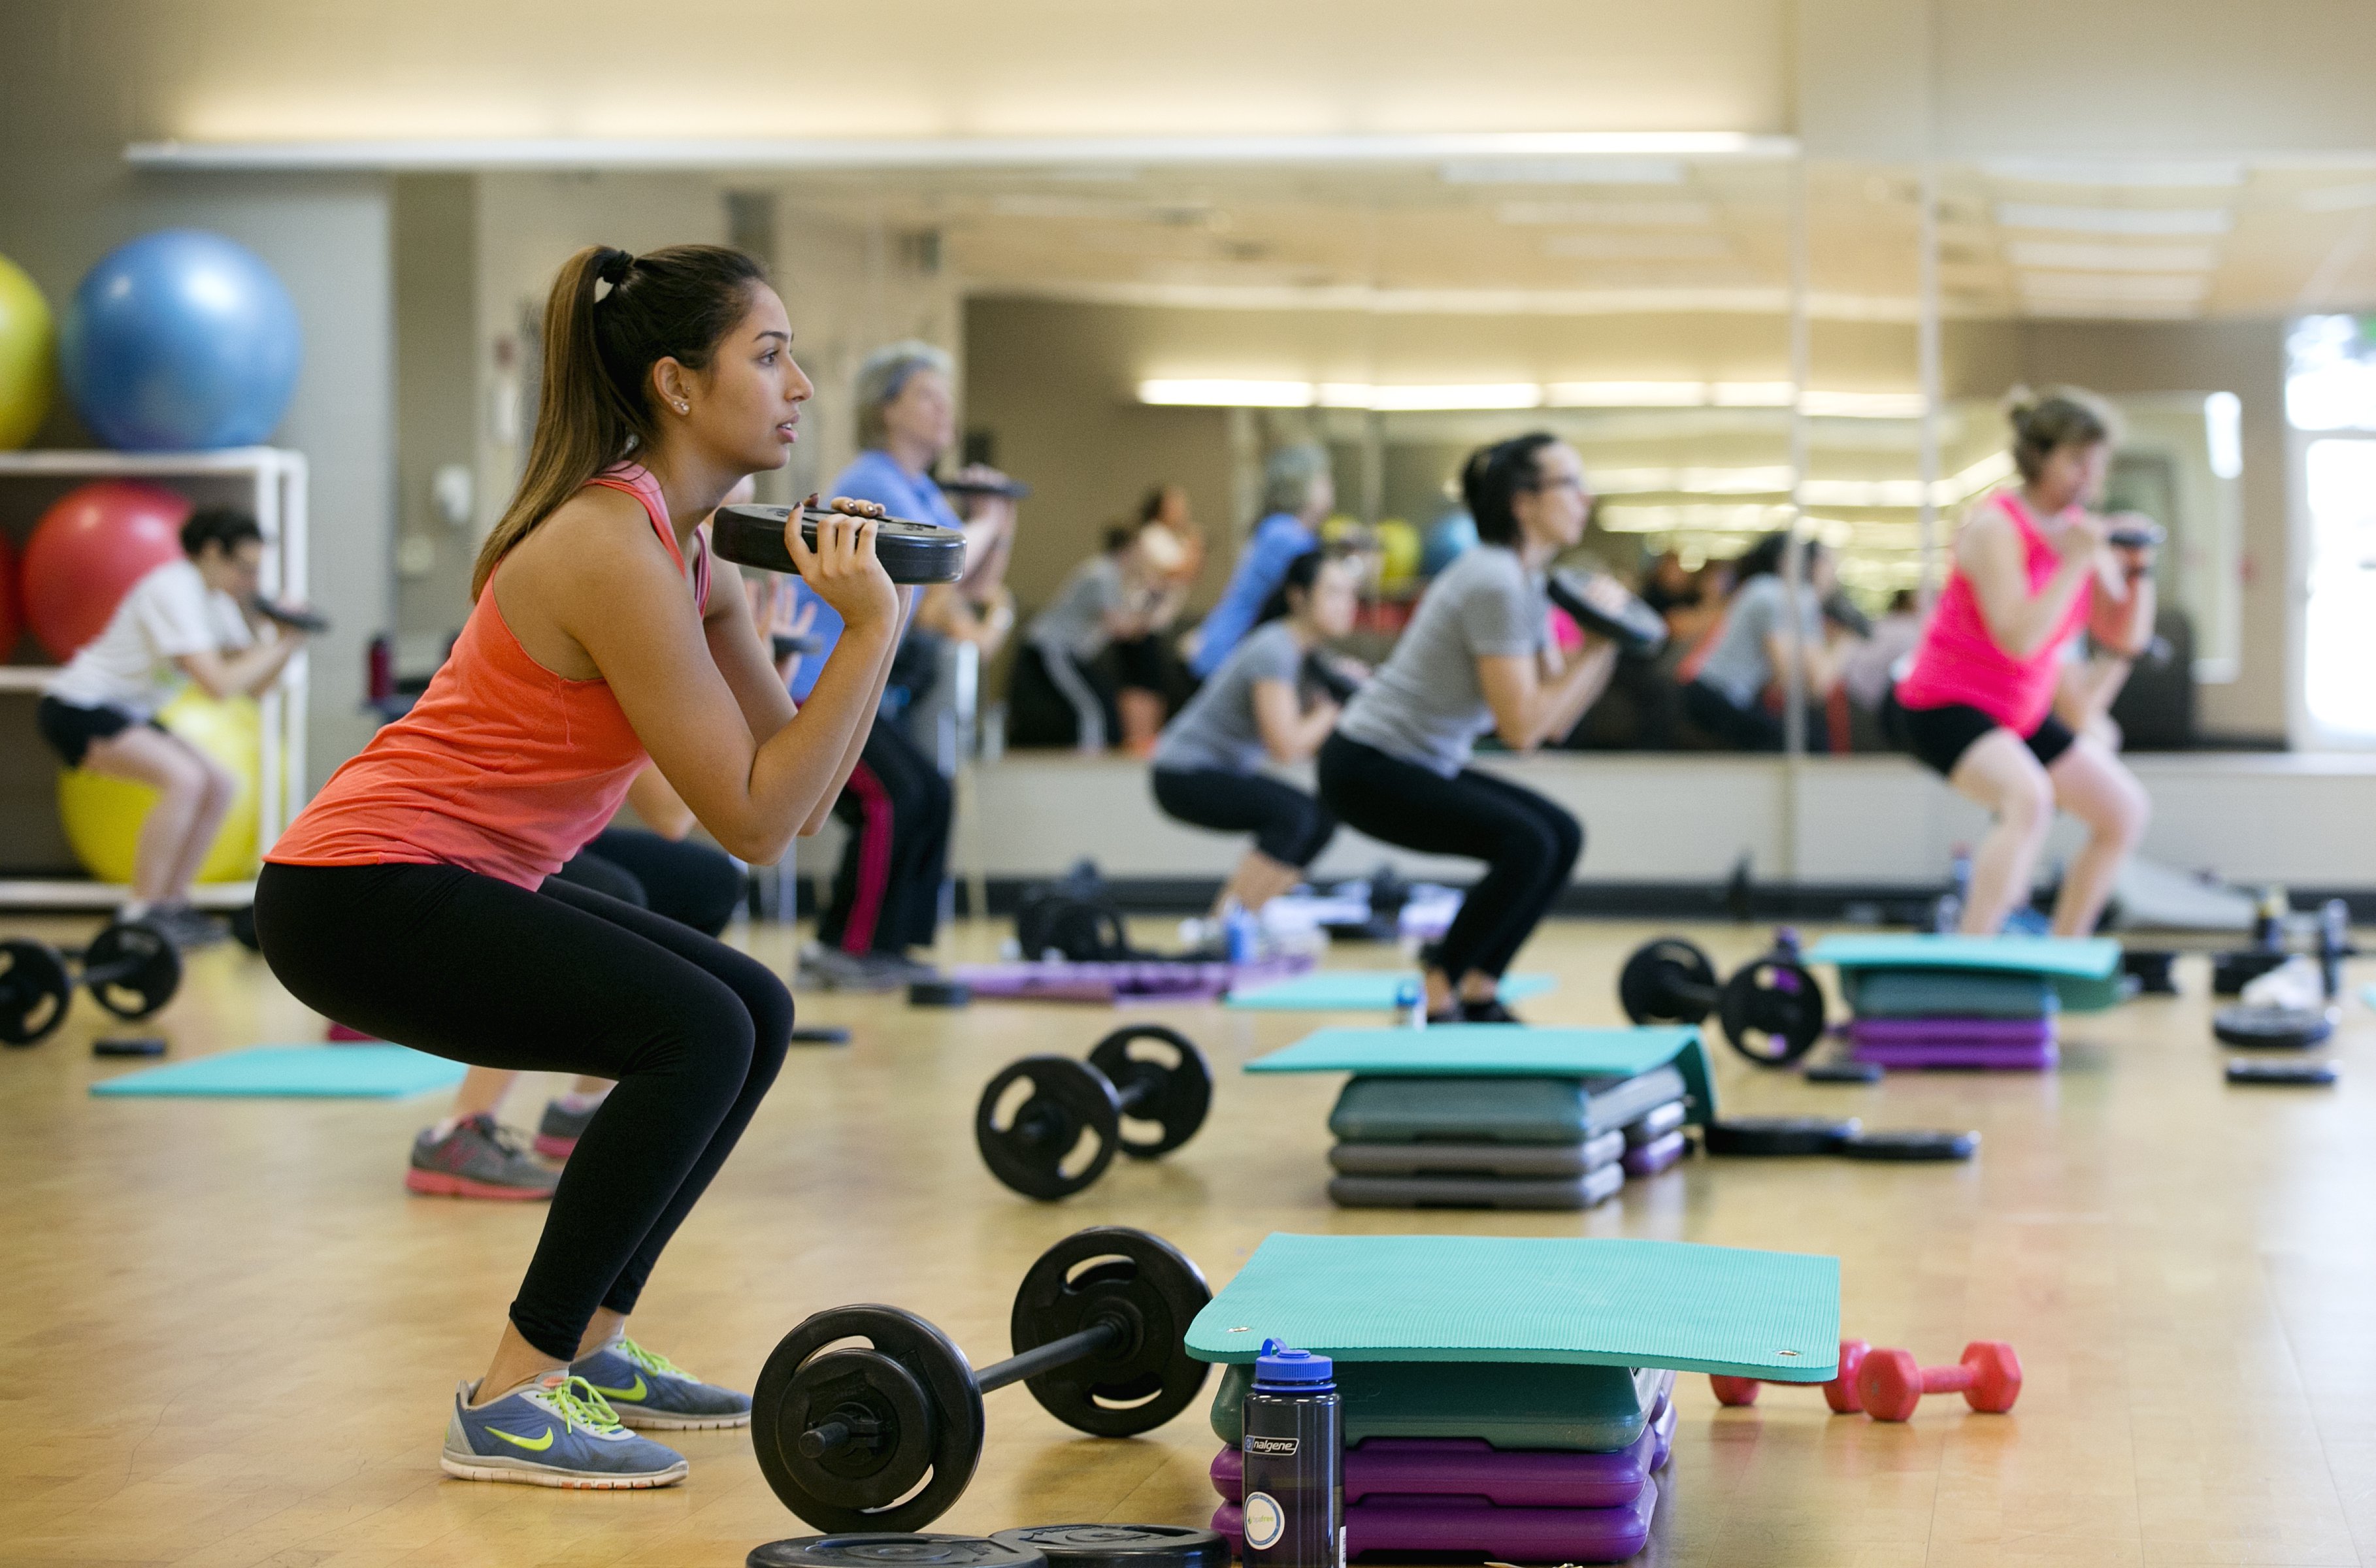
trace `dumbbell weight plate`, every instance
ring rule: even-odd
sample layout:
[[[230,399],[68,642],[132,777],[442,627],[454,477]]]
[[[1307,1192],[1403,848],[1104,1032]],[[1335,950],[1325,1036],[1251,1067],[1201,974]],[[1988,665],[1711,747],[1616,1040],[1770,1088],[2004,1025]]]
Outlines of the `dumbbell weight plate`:
[[[1753,1117],[1711,1121],[1703,1129],[1704,1148],[1711,1156],[1796,1158],[1838,1153],[1843,1141],[1859,1134],[1861,1123],[1856,1119],[1838,1120],[1816,1117]]]
[[[1129,1436],[1163,1425],[1191,1406],[1205,1386],[1210,1366],[1188,1355],[1184,1339],[1191,1323],[1210,1299],[1210,1289],[1195,1265],[1159,1239],[1123,1227],[1087,1229],[1056,1243],[1033,1265],[1017,1290],[1010,1320],[1014,1349],[1019,1355],[1114,1316],[1131,1326],[1125,1342],[1102,1354],[1085,1358],[1030,1378],[1027,1385],[1042,1407],[1075,1430],[1101,1436]]]
[[[1717,1013],[1728,1040],[1744,1056],[1762,1065],[1785,1067],[1807,1053],[1822,1038],[1825,1023],[1824,995],[1812,972],[1799,964],[1766,956],[1742,967],[1725,983]]]
[[[1016,1192],[1041,1201],[1055,1201],[1088,1187],[1108,1168],[1121,1145],[1121,1107],[1110,1079],[1083,1062],[1055,1054],[1022,1058],[1000,1073],[989,1083],[978,1105],[975,1128],[978,1148],[992,1174]],[[1001,1118],[1018,1084],[1028,1084],[1028,1095]],[[1094,1139],[1094,1146],[1084,1156],[1083,1138]]]
[[[1644,944],[1630,956],[1620,975],[1620,1003],[1630,1020],[1638,1025],[1656,1023],[1698,1023],[1705,1017],[1707,1009],[1683,991],[1684,986],[1713,992],[1718,988],[1717,977],[1708,956],[1692,942],[1669,935]]]
[[[178,952],[170,939],[153,927],[137,921],[111,923],[93,939],[82,957],[87,988],[104,1009],[128,1021],[147,1017],[165,1006],[178,989],[182,969]],[[103,973],[106,979],[89,978]]]
[[[1228,1568],[1232,1553],[1225,1538],[1208,1529],[1174,1526],[1081,1524],[1036,1526],[997,1532],[990,1538],[1016,1550],[1044,1554],[1051,1568]]]
[[[2222,1009],[2215,1014],[2213,1024],[2216,1039],[2229,1045],[2254,1049],[2306,1049],[2330,1039],[2335,1026],[2335,1017],[2330,1009],[2239,1005]]]
[[[878,520],[874,551],[893,583],[918,585],[954,582],[962,576],[967,556],[962,532],[933,524],[887,517]],[[790,507],[739,504],[717,509],[712,527],[714,545],[720,558],[783,574],[797,571],[783,539]],[[802,540],[813,552],[816,546],[818,522],[838,515],[818,507],[802,510]]]
[[[1623,653],[1643,658],[1656,657],[1663,648],[1669,634],[1663,617],[1613,578],[1601,574],[1560,567],[1550,574],[1546,583],[1548,597],[1584,630],[1613,640]]]
[[[1200,1128],[1209,1108],[1213,1083],[1209,1067],[1199,1049],[1181,1032],[1158,1025],[1129,1026],[1108,1034],[1090,1052],[1087,1061],[1114,1086],[1118,1101],[1128,1102],[1131,1088],[1139,1087],[1139,1099],[1126,1106],[1119,1146],[1121,1154],[1137,1159],[1152,1159],[1182,1146]],[[1158,1137],[1132,1136],[1130,1123],[1153,1123],[1162,1130]]]
[[[0,941],[0,1043],[18,1048],[36,1044],[62,1025],[71,1002],[72,982],[62,956],[46,944],[24,939]]]
[[[763,1475],[784,1505],[808,1524],[825,1530],[897,1529],[929,1523],[955,1503],[969,1480],[982,1450],[986,1423],[980,1392],[963,1353],[929,1322],[899,1309],[877,1305],[838,1307],[812,1315],[784,1336],[763,1366],[754,1396],[751,1435]],[[852,1404],[866,1410],[883,1428],[872,1443],[843,1445],[813,1458],[799,1452],[801,1435]]]
[[[1049,1568],[1049,1560],[1041,1552],[987,1538],[939,1535],[865,1532],[784,1539],[754,1548],[746,1557],[746,1568]]]
[[[1841,1141],[1834,1152],[1849,1158],[1891,1162],[1963,1161],[1973,1158],[1980,1140],[1978,1133],[1909,1129],[1888,1129],[1857,1133]]]

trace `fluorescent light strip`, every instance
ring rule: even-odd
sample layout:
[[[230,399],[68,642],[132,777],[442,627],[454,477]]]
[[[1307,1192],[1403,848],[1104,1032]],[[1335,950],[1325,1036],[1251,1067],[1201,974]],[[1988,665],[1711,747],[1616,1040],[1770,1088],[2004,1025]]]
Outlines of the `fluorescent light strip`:
[[[416,137],[134,142],[124,154],[133,167],[165,170],[377,170],[382,171],[742,169],[921,169],[1281,164],[1286,165],[1443,164],[1448,161],[1658,157],[1774,160],[1796,155],[1796,138],[1729,132],[1619,132],[1610,131],[1321,136],[949,137]]]
[[[2159,161],[2008,160],[1984,162],[1983,172],[1999,180],[2037,184],[2155,189],[2206,189],[2237,187],[2244,183],[2245,170],[2241,163],[2227,161]]]
[[[2006,245],[2007,259],[2016,267],[2119,272],[2172,272],[2210,271],[2217,266],[2217,252],[2209,245],[2120,245],[2066,242],[2018,241]]]
[[[2299,199],[2300,208],[2309,212],[2326,213],[2358,210],[2376,206],[2376,183],[2358,184],[2319,187],[2302,193]]]
[[[2212,280],[2204,275],[2155,275],[2053,272],[2024,272],[2017,276],[2018,288],[2026,299],[2053,301],[2093,300],[2165,303],[2198,302],[2209,292]]]
[[[1653,409],[1705,408],[1788,410],[1793,403],[1790,383],[1600,382],[1376,385],[1362,383],[1312,383],[1246,378],[1150,378],[1138,384],[1137,401],[1152,406],[1326,408],[1404,411],[1455,411],[1553,408]],[[1923,402],[1919,393],[1808,389],[1803,409],[1810,417],[1895,420],[1920,418]]]
[[[1506,225],[1591,225],[1611,227],[1693,227],[1713,224],[1717,214],[1710,203],[1692,201],[1619,202],[1563,200],[1560,201],[1506,201],[1496,207],[1496,220]]]
[[[2207,395],[2204,401],[2205,445],[2207,462],[2216,479],[2229,480],[2239,479],[2242,470],[2240,401],[2236,393],[2222,391]]]
[[[1512,160],[1453,161],[1439,168],[1440,180],[1451,184],[1515,184],[1672,185],[1683,183],[1686,172],[1683,163],[1673,160]]]
[[[2230,232],[2232,216],[2226,208],[2142,208],[2080,207],[2022,203],[1999,203],[1996,208],[1997,223],[2003,228],[2053,231],[2109,236],[2149,237],[2192,237],[2220,235]]]

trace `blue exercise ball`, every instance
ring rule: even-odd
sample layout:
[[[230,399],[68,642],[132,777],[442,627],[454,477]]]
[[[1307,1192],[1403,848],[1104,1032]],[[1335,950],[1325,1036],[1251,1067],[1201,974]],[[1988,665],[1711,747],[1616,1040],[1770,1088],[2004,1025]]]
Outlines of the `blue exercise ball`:
[[[1438,518],[1427,530],[1420,557],[1420,576],[1429,578],[1437,576],[1479,540],[1472,517],[1466,510],[1454,510]]]
[[[292,393],[301,360],[301,333],[296,309],[281,281],[255,254],[225,237],[204,231],[177,229],[146,234],[110,252],[84,276],[59,327],[60,375],[86,423],[107,445],[123,450],[196,450],[261,444],[278,425]]]

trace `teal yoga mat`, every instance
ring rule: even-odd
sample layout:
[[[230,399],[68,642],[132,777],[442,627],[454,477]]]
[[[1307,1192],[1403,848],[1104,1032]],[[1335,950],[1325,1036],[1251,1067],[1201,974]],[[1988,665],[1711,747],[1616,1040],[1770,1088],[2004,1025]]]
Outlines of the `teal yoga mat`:
[[[1443,1025],[1422,1028],[1323,1028],[1287,1047],[1247,1063],[1248,1074],[1346,1072],[1363,1076],[1630,1078],[1670,1063],[1681,1074],[1692,1100],[1691,1120],[1702,1123],[1716,1113],[1709,1062],[1698,1028],[1687,1026],[1616,1028],[1543,1028],[1509,1025]]]
[[[2116,939],[1896,933],[1833,935],[1823,938],[1806,956],[1809,963],[1832,964],[1843,969],[1894,968],[1976,969],[2101,980],[2119,973],[2121,949]]]
[[[1419,986],[1418,974],[1389,970],[1329,970],[1310,973],[1243,992],[1234,992],[1227,998],[1226,1006],[1253,1010],[1391,1012],[1396,1009],[1397,993],[1404,986]],[[1556,989],[1553,976],[1526,972],[1503,977],[1498,996],[1507,1005]]]
[[[1840,1267],[1833,1257],[1629,1239],[1302,1235],[1274,1233],[1192,1324],[1185,1342],[1192,1356],[1213,1361],[1251,1362],[1265,1337],[1347,1360],[1539,1362],[1666,1368],[1796,1383],[1824,1383],[1836,1373]]]
[[[464,1065],[397,1045],[384,1044],[261,1046],[204,1056],[129,1073],[90,1085],[93,1096],[269,1098],[400,1098],[449,1087],[463,1079]]]

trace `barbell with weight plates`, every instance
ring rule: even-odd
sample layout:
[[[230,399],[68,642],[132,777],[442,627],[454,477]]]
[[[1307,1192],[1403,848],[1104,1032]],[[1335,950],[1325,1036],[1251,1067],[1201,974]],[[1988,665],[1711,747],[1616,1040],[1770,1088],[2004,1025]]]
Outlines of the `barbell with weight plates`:
[[[878,521],[874,550],[893,583],[918,585],[956,582],[964,575],[967,544],[961,531],[936,525],[885,517]],[[795,512],[790,507],[751,505],[720,506],[713,516],[713,544],[720,558],[782,574],[798,573],[785,540],[785,530]],[[829,507],[800,508],[803,543],[813,551],[816,548],[818,523],[845,514]]]
[[[1155,1159],[1185,1143],[1200,1127],[1210,1107],[1211,1068],[1193,1040],[1168,1027],[1143,1025],[1118,1028],[1099,1041],[1085,1062],[1051,1054],[1019,1059],[990,1080],[978,1105],[974,1129],[978,1146],[992,1173],[1013,1190],[1041,1201],[1053,1201],[1083,1190],[1100,1177],[1118,1151],[1135,1159]],[[1124,1120],[1155,1125],[1158,1136],[1132,1136],[1123,1127]],[[1085,1158],[1078,1154],[1085,1135],[1096,1145]],[[1029,1093],[1016,1103],[1016,1086],[1027,1084]],[[1156,1047],[1153,1057],[1134,1048]]]
[[[1620,1004],[1633,1023],[1700,1023],[1715,1012],[1729,1042],[1743,1055],[1764,1066],[1785,1066],[1799,1060],[1821,1039],[1826,1024],[1824,995],[1812,972],[1800,963],[1796,935],[1787,931],[1777,932],[1775,947],[1719,984],[1706,954],[1686,939],[1671,936],[1656,939],[1634,952],[1620,973]]]
[[[901,1530],[925,1526],[956,1502],[976,1469],[986,1439],[982,1394],[1022,1381],[1046,1409],[1076,1431],[1114,1438],[1146,1431],[1177,1417],[1199,1396],[1210,1368],[1186,1353],[1184,1334],[1211,1296],[1203,1276],[1184,1255],[1153,1235],[1126,1228],[1099,1226],[1066,1237],[1034,1263],[1018,1289],[1010,1318],[1014,1356],[976,1371],[955,1344],[925,1319],[892,1306],[855,1305],[816,1313],[790,1332],[767,1358],[755,1387],[751,1430],[759,1467],[777,1496],[800,1518],[825,1531]]]
[[[103,929],[82,953],[78,968],[70,967],[66,956],[46,944],[20,937],[0,941],[0,1043],[21,1047],[39,1043],[64,1023],[76,984],[83,985],[104,1009],[123,1019],[142,1019],[163,1008],[178,989],[183,968],[172,942],[153,927],[137,921],[113,922]]]

